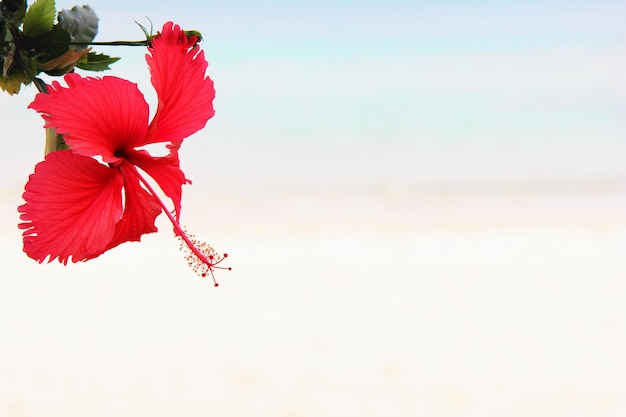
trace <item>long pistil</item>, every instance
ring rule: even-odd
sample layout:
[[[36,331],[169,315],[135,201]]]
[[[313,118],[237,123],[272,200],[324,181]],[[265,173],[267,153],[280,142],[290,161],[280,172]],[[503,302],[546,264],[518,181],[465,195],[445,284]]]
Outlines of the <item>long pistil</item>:
[[[188,234],[186,231],[174,217],[170,211],[152,187],[137,170],[135,166],[124,160],[123,165],[138,178],[148,191],[155,199],[169,219],[174,227],[176,235],[182,240],[181,246],[184,244],[189,251],[187,258],[189,264],[200,276],[205,277],[210,274],[216,287],[219,285],[215,279],[213,271],[219,269],[231,270],[231,268],[218,266],[228,255],[225,253],[221,256],[207,243],[197,241],[194,235]]]

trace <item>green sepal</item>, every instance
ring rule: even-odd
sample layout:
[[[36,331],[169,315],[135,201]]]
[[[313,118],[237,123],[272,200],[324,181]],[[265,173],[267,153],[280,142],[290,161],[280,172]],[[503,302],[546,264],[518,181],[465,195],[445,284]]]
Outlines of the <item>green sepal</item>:
[[[34,36],[49,32],[53,28],[56,12],[54,0],[36,0],[27,10],[23,20],[23,31],[26,36]]]
[[[202,36],[200,32],[195,30],[186,30],[188,31],[184,31],[185,35],[189,38],[193,36],[195,36],[197,37],[197,41],[199,42],[203,40]]]
[[[99,53],[91,52],[79,60],[76,66],[81,69],[85,70],[94,71],[102,71],[110,69],[109,65],[116,62],[121,58],[117,57],[111,57],[107,55]]]

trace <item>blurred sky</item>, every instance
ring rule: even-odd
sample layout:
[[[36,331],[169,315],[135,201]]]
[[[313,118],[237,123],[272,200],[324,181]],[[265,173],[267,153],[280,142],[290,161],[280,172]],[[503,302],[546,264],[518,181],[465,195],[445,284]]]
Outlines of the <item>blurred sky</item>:
[[[297,194],[321,193],[359,195],[374,193],[394,198],[450,189],[453,193],[478,191],[492,196],[511,191],[557,193],[573,189],[610,190],[605,208],[618,207],[613,194],[626,182],[626,169],[622,161],[626,128],[623,102],[626,94],[624,46],[626,37],[620,18],[625,6],[620,2],[559,1],[541,2],[374,2],[317,2],[304,5],[293,2],[198,4],[194,11],[161,9],[137,3],[129,11],[102,7],[102,38],[137,38],[134,24],[120,25],[121,19],[142,21],[146,9],[156,26],[170,18],[189,28],[201,28],[217,91],[215,120],[183,149],[191,158],[206,157],[226,180],[211,184],[212,190],[230,193],[273,195],[278,199]],[[117,65],[115,71],[133,74],[150,98],[151,91],[140,54],[123,51],[131,56]]]
[[[140,39],[141,33],[134,21],[159,28],[165,20],[173,20],[186,27],[202,30],[211,76],[216,79],[216,117],[191,145],[190,157],[217,152],[222,156],[210,163],[240,164],[232,174],[234,184],[252,177],[249,170],[267,171],[266,184],[282,176],[296,185],[341,182],[400,182],[411,185],[434,182],[602,182],[626,179],[619,155],[624,151],[622,138],[625,130],[623,99],[626,92],[624,46],[626,35],[620,20],[623,2],[556,1],[542,2],[487,1],[479,2],[320,2],[305,5],[289,2],[237,2],[231,3],[195,2],[178,9],[168,4],[141,1],[115,8],[111,3],[91,2],[101,18],[99,40]],[[129,48],[97,48],[123,58],[109,73],[136,80],[153,105],[154,96],[143,61],[143,52]]]

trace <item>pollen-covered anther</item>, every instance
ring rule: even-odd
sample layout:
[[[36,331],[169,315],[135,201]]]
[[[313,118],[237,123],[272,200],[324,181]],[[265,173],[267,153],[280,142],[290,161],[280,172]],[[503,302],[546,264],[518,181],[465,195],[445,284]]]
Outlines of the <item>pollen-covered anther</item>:
[[[216,252],[214,248],[207,243],[196,239],[195,235],[189,233],[184,229],[185,236],[177,236],[180,241],[180,249],[184,254],[188,264],[196,274],[204,278],[210,274],[216,287],[219,285],[215,279],[214,274],[215,269],[231,270],[231,267],[217,266],[228,256],[225,252],[222,256]]]

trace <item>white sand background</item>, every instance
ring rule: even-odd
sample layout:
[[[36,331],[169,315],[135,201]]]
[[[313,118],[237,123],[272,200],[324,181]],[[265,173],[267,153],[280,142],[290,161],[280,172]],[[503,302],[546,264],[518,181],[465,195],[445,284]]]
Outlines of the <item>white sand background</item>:
[[[0,416],[208,415],[239,416],[498,416],[621,416],[626,409],[625,314],[626,226],[587,225],[416,229],[385,231],[377,228],[338,232],[326,230],[294,233],[223,233],[211,238],[230,250],[233,272],[217,274],[222,286],[217,289],[186,271],[174,240],[161,233],[85,264],[40,266],[21,255],[16,234],[2,238],[3,256],[0,301]]]
[[[160,234],[146,236],[141,244],[128,244],[85,264],[40,266],[21,254],[18,229],[3,228],[0,306],[0,416],[218,415],[223,416],[621,416],[626,410],[626,323],[625,192],[574,193],[554,198],[541,193],[474,197],[460,194],[399,199],[395,193],[377,199],[288,197],[263,204],[251,198],[197,198],[190,186],[185,198],[188,223],[196,233],[229,252],[233,272],[218,272],[219,288],[195,276],[186,267],[167,223],[160,219]],[[16,216],[5,202],[2,218]]]

